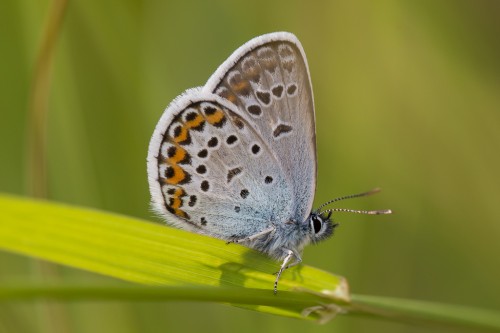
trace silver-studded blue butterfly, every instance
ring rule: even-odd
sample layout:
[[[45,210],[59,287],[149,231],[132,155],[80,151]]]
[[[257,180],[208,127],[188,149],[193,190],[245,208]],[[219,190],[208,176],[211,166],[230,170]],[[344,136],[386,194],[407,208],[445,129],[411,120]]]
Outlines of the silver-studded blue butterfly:
[[[329,237],[336,225],[330,219],[332,211],[347,211],[370,214],[387,214],[391,210],[361,211],[338,208],[320,211],[325,205],[316,210],[312,210],[316,181],[317,166],[314,103],[308,66],[303,48],[297,38],[292,33],[278,32],[256,37],[239,48],[219,67],[204,86],[188,90],[174,100],[165,111],[156,127],[150,143],[148,157],[148,178],[154,209],[165,217],[168,223],[179,228],[242,244],[282,261],[274,286],[275,294],[281,273],[287,268],[301,262],[301,254],[305,246]],[[326,204],[343,199],[371,194],[373,191],[335,199]]]

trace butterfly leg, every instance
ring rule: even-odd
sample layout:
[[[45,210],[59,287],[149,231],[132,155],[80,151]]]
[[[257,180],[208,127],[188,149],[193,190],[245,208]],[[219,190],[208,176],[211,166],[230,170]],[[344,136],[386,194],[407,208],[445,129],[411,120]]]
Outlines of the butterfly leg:
[[[300,256],[297,252],[294,252],[295,260],[294,262],[288,265],[285,269],[287,269],[300,264],[302,261],[302,260]]]
[[[278,294],[277,293],[278,282],[284,270],[288,268],[290,266],[288,265],[294,256],[295,258],[296,256],[293,250],[285,250],[287,254],[285,258],[284,259],[279,271],[277,273],[276,279],[274,285],[274,294]]]
[[[283,270],[283,271],[287,269],[295,266],[300,264],[302,261],[302,259],[299,253],[295,251],[291,250],[285,249],[285,251],[293,251],[293,254],[295,258],[295,260],[294,262],[287,265]],[[277,275],[279,272],[280,271],[276,272],[275,271],[274,275]]]
[[[225,244],[236,243],[240,243],[254,240],[255,239],[268,234],[274,231],[276,227],[272,226],[262,231],[244,238],[238,239],[231,241],[229,241]]]

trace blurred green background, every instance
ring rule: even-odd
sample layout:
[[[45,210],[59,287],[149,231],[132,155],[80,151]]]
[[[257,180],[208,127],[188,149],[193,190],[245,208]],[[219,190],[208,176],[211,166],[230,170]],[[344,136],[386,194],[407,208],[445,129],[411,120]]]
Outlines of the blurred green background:
[[[48,167],[49,199],[157,220],[150,211],[145,162],[149,138],[163,110],[172,99],[187,88],[203,85],[214,70],[239,46],[256,35],[283,30],[295,33],[303,44],[308,58],[315,93],[319,166],[316,205],[334,197],[382,186],[383,193],[374,197],[341,203],[340,207],[372,209],[393,208],[395,215],[379,217],[338,214],[334,217],[341,225],[333,239],[306,249],[303,262],[347,277],[353,293],[424,299],[500,310],[500,175],[500,1],[393,1],[252,1],[70,1],[55,52],[48,124]],[[83,302],[63,304],[61,326],[72,332],[159,332],[215,330],[219,332],[333,332],[422,332],[424,328],[352,317],[341,317],[324,326],[215,304],[168,303]],[[6,0],[0,2],[0,154],[0,192],[27,194],[27,109],[35,60],[50,1]],[[0,332],[39,332],[45,320],[38,304],[0,304]],[[31,259],[0,252],[0,281],[39,279]],[[84,281],[112,280],[74,269],[59,267],[60,279]],[[442,332],[442,329],[424,329],[428,332]]]

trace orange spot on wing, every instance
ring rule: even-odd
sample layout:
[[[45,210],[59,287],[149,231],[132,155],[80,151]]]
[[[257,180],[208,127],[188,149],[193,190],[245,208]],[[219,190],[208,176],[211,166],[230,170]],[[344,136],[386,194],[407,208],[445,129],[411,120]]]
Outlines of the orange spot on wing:
[[[199,114],[198,114],[195,119],[191,120],[186,122],[185,125],[188,129],[193,128],[195,128],[199,126],[204,122],[204,118]]]
[[[233,94],[229,93],[231,94],[228,94],[227,98],[230,102],[234,103],[237,99],[237,97]]]
[[[178,146],[176,146],[176,148],[174,156],[173,156],[167,160],[169,164],[173,165],[178,163],[182,161],[186,158],[187,152],[182,147]]]
[[[166,179],[167,184],[174,185],[176,185],[183,181],[186,177],[186,174],[184,170],[179,166],[175,164],[171,165],[171,168],[172,166],[174,172],[172,177]]]
[[[175,136],[174,138],[174,142],[179,143],[187,140],[189,132],[187,127],[186,126],[182,126],[179,135]]]
[[[237,99],[237,97],[231,92],[227,89],[223,89],[220,93],[217,93],[222,97],[228,100],[234,104]]]
[[[180,209],[174,209],[176,215],[178,215],[180,217],[188,219],[189,218],[187,214],[185,212]]]
[[[212,125],[214,125],[220,122],[224,119],[225,116],[222,110],[218,109],[214,114],[206,116],[207,121]]]
[[[258,82],[260,78],[260,70],[259,70],[255,67],[251,67],[245,71],[245,75],[251,80],[255,82]]]
[[[174,197],[173,200],[172,204],[169,206],[172,207],[173,209],[177,209],[181,207],[182,201],[180,198],[176,197]]]
[[[236,83],[237,84],[232,85],[233,90],[235,90],[237,92],[244,91],[242,90],[247,90],[249,87],[249,85],[247,81],[242,80]]]
[[[178,187],[172,197],[173,201],[171,205],[169,206],[176,210],[180,208],[181,207],[183,202],[182,201],[181,197],[185,195],[185,193],[183,189],[179,188]]]
[[[184,218],[189,219],[189,218],[188,214],[181,209],[180,208],[182,207],[183,203],[182,197],[186,196],[186,192],[181,188],[176,188],[174,194],[172,194],[170,202],[168,205],[169,211],[178,216],[182,218]]]

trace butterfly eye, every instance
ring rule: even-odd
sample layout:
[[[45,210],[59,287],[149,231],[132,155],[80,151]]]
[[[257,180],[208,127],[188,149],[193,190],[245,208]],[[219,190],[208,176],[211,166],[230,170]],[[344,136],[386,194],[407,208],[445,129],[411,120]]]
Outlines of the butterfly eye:
[[[311,220],[311,226],[314,231],[315,234],[318,234],[321,230],[322,226],[322,222],[320,218],[316,216],[313,216]]]

